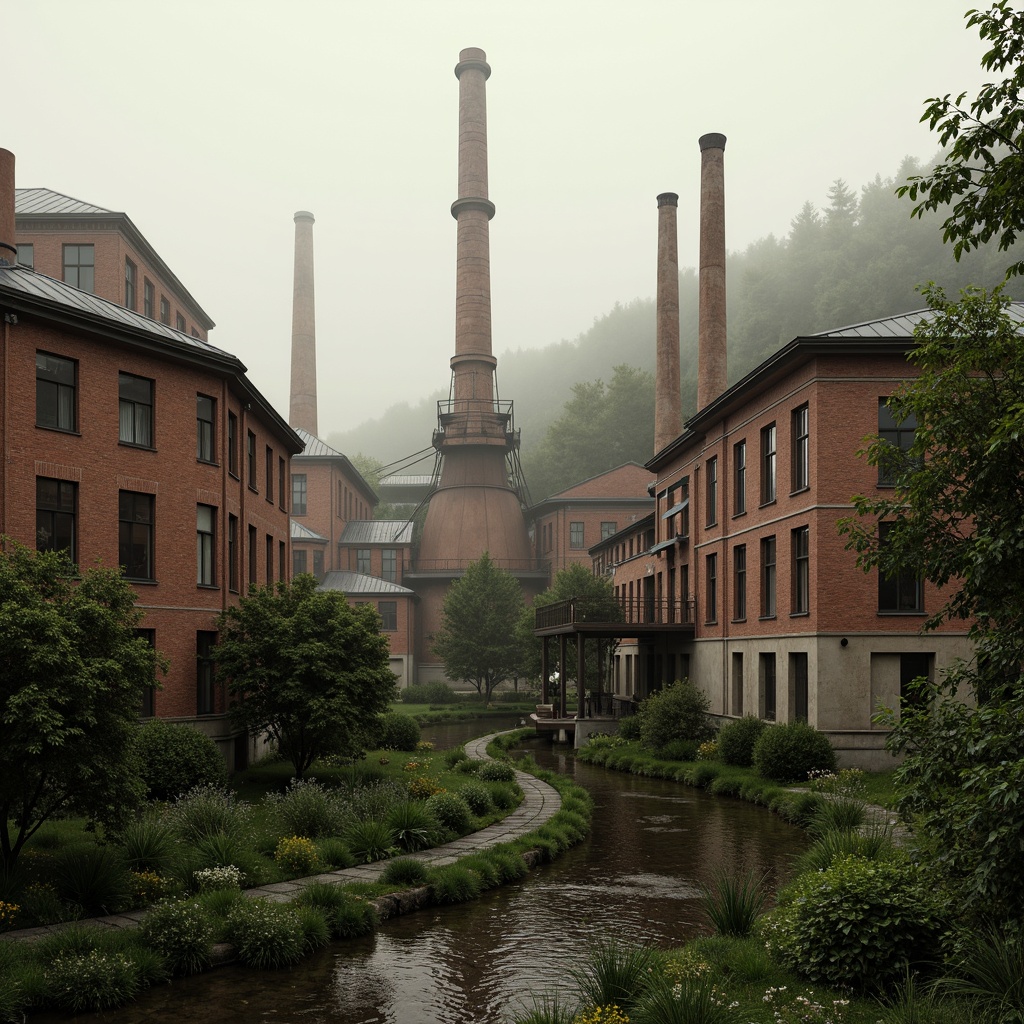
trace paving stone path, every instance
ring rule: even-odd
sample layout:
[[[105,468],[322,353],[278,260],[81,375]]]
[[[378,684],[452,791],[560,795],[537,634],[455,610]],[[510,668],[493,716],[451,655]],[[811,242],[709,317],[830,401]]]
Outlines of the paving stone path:
[[[460,858],[520,837],[538,828],[552,818],[562,805],[560,795],[553,787],[526,773],[517,771],[516,780],[525,796],[517,809],[497,823],[446,844],[403,856],[419,861],[430,869],[455,863]],[[343,884],[354,882],[375,882],[388,864],[386,860],[245,890],[247,896],[264,898],[278,902],[291,902],[308,886],[314,883]],[[146,915],[146,909],[91,919],[93,923],[115,928],[136,927]],[[378,901],[380,916],[385,917],[415,909],[425,904],[425,893],[422,899],[403,900],[397,897]],[[59,929],[61,924],[2,933],[0,938],[32,941]],[[467,742],[464,749],[471,759],[491,760],[485,749],[498,733]]]

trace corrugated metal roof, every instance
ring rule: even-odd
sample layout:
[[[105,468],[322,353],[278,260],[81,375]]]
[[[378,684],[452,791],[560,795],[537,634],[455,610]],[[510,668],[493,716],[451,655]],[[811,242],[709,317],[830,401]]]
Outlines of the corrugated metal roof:
[[[392,475],[381,479],[379,484],[383,487],[421,487],[430,485],[433,481],[435,477],[429,475]]]
[[[336,570],[326,573],[319,585],[319,589],[344,592],[347,596],[370,595],[396,595],[413,596],[415,592],[398,584],[375,577],[347,570]]]
[[[184,346],[228,358],[236,358],[199,338],[186,334],[118,304],[89,292],[83,291],[63,282],[23,266],[0,267],[0,291],[44,301],[113,325],[139,330],[178,346]]]
[[[111,214],[115,212],[45,188],[20,188],[15,190],[15,215],[46,214]]]
[[[337,451],[320,439],[302,428],[295,428],[296,432],[306,445],[302,455],[313,457],[328,457],[345,458],[344,454]]]
[[[932,307],[876,320],[864,322],[811,335],[817,338],[911,338],[915,329],[921,322],[933,318],[937,312]],[[1012,302],[1008,308],[1008,315],[1018,323],[1024,323],[1024,302]]]
[[[398,520],[373,520],[369,521],[350,521],[346,525],[340,539],[342,544],[408,544],[412,542],[413,525],[412,521]]]
[[[290,536],[293,541],[297,541],[327,543],[328,539],[310,529],[301,523],[291,518],[290,523]]]

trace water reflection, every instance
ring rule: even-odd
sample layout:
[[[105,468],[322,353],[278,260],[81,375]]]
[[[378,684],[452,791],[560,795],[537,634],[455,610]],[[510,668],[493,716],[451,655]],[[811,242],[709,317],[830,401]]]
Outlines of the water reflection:
[[[737,801],[721,800],[659,780],[638,778],[576,763],[564,750],[539,741],[529,749],[546,766],[574,776],[596,798],[592,836],[553,864],[532,873],[522,883],[493,891],[472,904],[433,909],[385,923],[374,937],[330,947],[294,970],[269,974],[231,967],[147,993],[137,1004],[107,1016],[114,1024],[159,1023],[188,1019],[195,1024],[238,1020],[346,1024],[499,1024],[536,994],[556,993],[571,965],[582,960],[589,945],[605,936],[672,947],[705,930],[697,897],[699,881],[710,879],[717,868],[768,870],[776,880],[786,877],[793,855],[805,846],[800,832],[763,810]],[[480,732],[479,723],[469,723],[454,740],[449,729],[443,744],[461,742]]]

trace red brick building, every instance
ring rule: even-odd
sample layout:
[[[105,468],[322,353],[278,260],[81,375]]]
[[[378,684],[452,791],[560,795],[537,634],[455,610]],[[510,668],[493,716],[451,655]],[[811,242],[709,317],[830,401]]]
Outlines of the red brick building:
[[[290,571],[288,500],[289,461],[303,444],[248,379],[241,361],[204,340],[100,295],[104,264],[127,251],[140,254],[139,268],[159,266],[141,259],[145,245],[121,250],[113,238],[97,236],[94,290],[84,290],[27,266],[0,265],[0,454],[0,532],[33,549],[65,549],[79,565],[120,566],[136,592],[145,635],[169,661],[169,670],[139,712],[191,723],[216,739],[232,765],[246,763],[252,741],[231,729],[211,658],[218,615],[253,583],[259,585],[287,578]],[[14,224],[13,158],[0,150],[0,242]],[[57,235],[33,251],[61,250]],[[203,333],[213,323],[202,314]]]

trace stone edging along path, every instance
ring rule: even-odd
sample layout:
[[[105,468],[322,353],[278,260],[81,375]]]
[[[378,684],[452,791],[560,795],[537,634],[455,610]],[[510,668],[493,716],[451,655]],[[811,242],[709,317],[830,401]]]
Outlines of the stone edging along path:
[[[561,807],[561,797],[555,788],[526,773],[516,770],[516,780],[524,794],[524,799],[514,811],[500,821],[447,844],[402,856],[420,862],[429,868],[447,866],[464,857],[496,845],[516,839],[538,828],[552,818]],[[390,861],[385,860],[245,890],[245,896],[289,903],[312,883],[343,884],[355,882],[376,882]],[[395,893],[372,901],[381,920],[413,911],[426,905],[429,891],[424,888]],[[145,908],[136,911],[90,919],[91,923],[116,928],[135,928],[147,914]],[[63,925],[52,925],[0,933],[0,939],[32,941],[60,929]],[[485,748],[499,733],[469,741],[464,748],[469,757],[478,760],[491,760]]]

